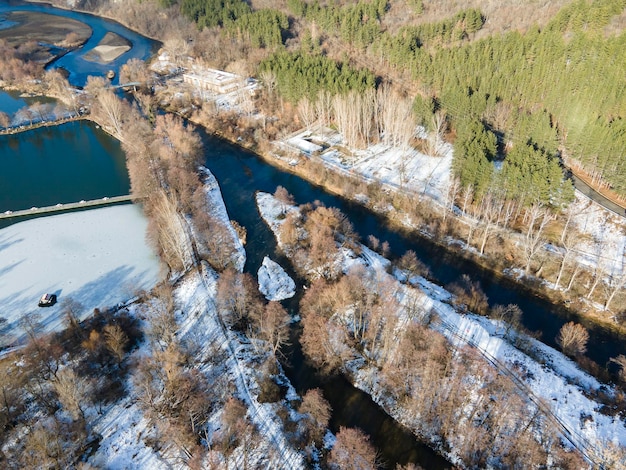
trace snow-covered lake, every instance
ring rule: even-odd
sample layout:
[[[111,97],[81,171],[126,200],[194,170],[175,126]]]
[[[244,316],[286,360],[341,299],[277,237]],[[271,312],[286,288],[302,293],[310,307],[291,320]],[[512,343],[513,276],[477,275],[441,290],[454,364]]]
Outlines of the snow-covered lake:
[[[80,212],[44,217],[15,224],[0,231],[0,317],[6,318],[12,331],[8,339],[12,340],[23,334],[18,325],[21,316],[37,314],[45,331],[51,331],[62,326],[61,305],[64,299],[70,298],[82,304],[82,317],[86,316],[96,308],[105,308],[129,299],[140,289],[150,288],[157,282],[159,275],[159,261],[146,241],[147,220],[143,215],[140,207],[135,205],[122,205]],[[43,293],[57,293],[59,303],[50,308],[39,308],[36,303]]]

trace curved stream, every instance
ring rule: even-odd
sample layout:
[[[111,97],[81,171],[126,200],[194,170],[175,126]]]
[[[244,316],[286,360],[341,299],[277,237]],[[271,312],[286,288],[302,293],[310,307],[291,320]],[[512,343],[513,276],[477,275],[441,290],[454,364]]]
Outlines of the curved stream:
[[[206,165],[213,173],[219,182],[229,215],[247,229],[247,261],[245,269],[255,276],[264,256],[268,255],[285,267],[293,277],[288,261],[277,252],[274,237],[261,218],[255,206],[255,192],[260,191],[273,193],[278,185],[284,186],[294,197],[298,204],[319,200],[328,206],[338,207],[347,216],[363,239],[371,234],[390,243],[392,255],[399,256],[409,249],[414,250],[418,256],[431,270],[436,281],[441,284],[457,281],[464,274],[469,274],[472,279],[480,281],[492,304],[517,303],[524,312],[523,320],[526,328],[543,331],[544,342],[552,345],[560,327],[570,319],[568,314],[511,280],[493,273],[440,247],[427,239],[415,236],[408,237],[387,227],[383,219],[363,207],[341,198],[327,193],[297,176],[282,171],[264,162],[254,154],[199,130],[205,145]],[[380,450],[384,460],[389,463],[417,462],[425,468],[446,468],[447,463],[420,444],[378,408],[367,395],[357,390],[342,377],[319,377],[303,358],[296,333],[286,373],[299,393],[314,387],[321,387],[334,410],[331,425],[335,432],[339,426],[358,426],[372,436],[372,441]],[[603,365],[609,358],[625,352],[624,343],[610,333],[593,327],[590,331],[589,356]],[[285,302],[292,313],[297,313],[298,298]]]
[[[83,46],[70,52],[55,60],[48,66],[52,68],[62,68],[69,73],[68,80],[73,85],[81,87],[85,85],[88,76],[104,76],[109,70],[113,70],[117,73],[111,83],[118,84],[118,68],[132,58],[146,60],[154,53],[159,46],[158,42],[145,37],[133,31],[114,21],[89,14],[55,8],[47,4],[39,3],[25,3],[18,1],[0,2],[0,14],[13,11],[31,11],[61,16],[80,21],[89,25],[92,29],[92,35]],[[113,61],[106,63],[100,63],[86,60],[82,57],[100,42],[108,31],[118,34],[128,40],[132,45],[131,49]]]

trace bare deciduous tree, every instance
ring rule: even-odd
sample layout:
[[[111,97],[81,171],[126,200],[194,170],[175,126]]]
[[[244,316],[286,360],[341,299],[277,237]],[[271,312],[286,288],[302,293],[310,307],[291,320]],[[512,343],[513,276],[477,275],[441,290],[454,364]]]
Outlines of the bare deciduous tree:
[[[358,429],[352,428],[347,428],[342,426],[336,436],[336,441],[329,455],[329,461],[331,468],[345,470],[373,470],[377,468],[377,455],[376,451],[369,441],[369,437]]]
[[[284,187],[279,185],[276,189],[274,196],[281,205],[281,210],[284,215],[286,213],[287,207],[295,205],[295,200],[293,196]]]
[[[66,367],[59,371],[53,383],[53,386],[57,394],[59,401],[65,410],[76,420],[85,418],[84,411],[84,407],[88,404],[91,388],[89,382],[85,379],[80,377],[70,368]]]
[[[480,247],[480,255],[484,254],[484,249],[489,238],[493,233],[493,231],[499,219],[504,206],[504,201],[495,194],[489,191],[481,198],[481,202],[479,206],[479,214],[483,225],[482,229],[483,229],[482,239]]]
[[[119,80],[121,84],[132,83],[139,83],[139,86],[144,87],[148,87],[151,85],[152,75],[144,61],[136,58],[134,58],[127,61],[120,69],[120,76]]]
[[[177,202],[165,193],[165,192],[161,191],[153,196],[153,201],[149,211],[151,217],[149,221],[148,237],[152,241],[165,262],[172,271],[181,271],[192,265],[193,254],[187,249],[190,245],[185,227],[177,210]]]
[[[404,96],[387,85],[382,85],[378,90],[375,99],[375,106],[376,110],[374,120],[376,124],[378,134],[384,144],[406,150],[415,132],[416,122],[412,107],[414,102],[408,97]]]
[[[408,250],[398,261],[398,267],[403,270],[407,272],[410,281],[410,277],[417,276],[428,277],[430,274],[430,270],[422,261],[418,259],[416,253],[412,250]]]
[[[569,355],[580,355],[585,353],[587,348],[587,344],[589,337],[589,333],[583,325],[572,322],[568,322],[562,326],[556,339],[557,344],[562,348],[563,352]]]
[[[307,130],[310,131],[312,126],[317,118],[317,112],[315,106],[307,97],[303,97],[298,103],[297,107],[299,116]]]
[[[518,305],[514,304],[510,304],[506,305],[497,305],[492,308],[490,315],[491,318],[505,322],[507,326],[506,327],[505,332],[508,333],[512,329],[517,330],[521,324],[522,312]]]
[[[117,97],[113,91],[109,89],[101,89],[96,96],[96,101],[92,108],[92,113],[96,116],[100,118],[102,125],[110,131],[116,138],[123,138],[124,134],[124,125],[125,119],[128,115],[129,107],[124,101]]]
[[[234,270],[229,268],[221,274],[217,284],[217,296],[216,294],[217,305],[224,318],[225,322],[234,327],[241,328],[245,327],[250,318],[259,318],[263,309],[263,304],[254,279],[247,273],[239,273]]]
[[[60,305],[64,319],[64,326],[74,332],[74,334],[80,334],[80,316],[85,311],[85,307],[78,301],[70,297],[66,297],[61,300]]]
[[[105,343],[107,348],[116,359],[119,365],[121,363],[124,357],[129,340],[127,335],[119,325],[115,324],[109,324],[104,327]]]
[[[524,270],[527,275],[530,270],[531,264],[545,242],[544,234],[548,224],[555,218],[547,208],[540,203],[534,203],[526,212],[526,216],[528,220],[527,230],[523,242],[523,253],[526,264]]]
[[[308,390],[302,398],[302,402],[299,408],[300,413],[307,415],[305,426],[306,426],[305,433],[309,435],[307,440],[320,444],[329,423],[332,409],[329,403],[323,396],[323,392],[318,388]]]
[[[315,104],[316,108],[316,112],[319,121],[322,126],[329,126],[333,118],[333,112],[332,95],[328,91],[324,90],[319,93]]]
[[[276,355],[280,348],[288,342],[290,317],[286,310],[282,307],[280,303],[272,301],[267,304],[264,310],[258,312],[256,316],[252,319],[255,324],[258,336],[263,340],[267,342],[273,355]]]
[[[561,279],[565,269],[569,261],[580,241],[580,234],[573,230],[567,233],[563,233],[560,240],[563,252],[558,274],[555,282],[554,289],[559,289]]]

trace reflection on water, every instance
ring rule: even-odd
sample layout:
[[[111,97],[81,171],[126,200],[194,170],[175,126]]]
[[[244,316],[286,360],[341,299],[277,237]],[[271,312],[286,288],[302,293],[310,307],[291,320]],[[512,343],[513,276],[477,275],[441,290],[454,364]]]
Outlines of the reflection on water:
[[[0,90],[0,111],[12,116],[19,110],[36,102],[43,103],[56,103],[56,100],[48,97],[43,97],[39,96],[35,97],[30,97],[20,96],[21,92]]]
[[[13,135],[0,137],[0,160],[2,167],[0,174],[0,211],[27,209],[34,206],[40,207],[64,203],[128,194],[130,185],[125,163],[125,159],[119,143],[92,124],[84,121],[79,121],[52,127],[48,127]],[[8,225],[9,221],[3,220],[0,227]]]
[[[158,49],[159,43],[126,28],[118,23],[88,14],[67,10],[58,9],[46,4],[35,4],[16,2],[5,3],[3,1],[0,5],[0,14],[9,11],[34,11],[62,16],[84,22],[92,28],[93,34],[82,47],[68,53],[52,63],[49,67],[56,68],[62,68],[69,72],[68,80],[75,86],[84,86],[89,75],[96,76],[105,76],[110,69],[117,72],[122,65],[132,58],[146,60]],[[130,41],[132,48],[115,60],[104,64],[85,60],[83,56],[100,42],[108,31],[116,33]],[[118,83],[118,72],[112,81],[113,85]]]

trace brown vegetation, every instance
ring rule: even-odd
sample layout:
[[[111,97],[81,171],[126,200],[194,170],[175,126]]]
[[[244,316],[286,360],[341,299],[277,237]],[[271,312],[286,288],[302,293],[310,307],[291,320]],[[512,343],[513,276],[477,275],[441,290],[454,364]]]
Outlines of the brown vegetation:
[[[560,330],[556,340],[557,344],[561,347],[564,353],[574,356],[582,355],[587,349],[587,342],[589,338],[589,334],[583,325],[577,324],[573,322],[567,322]]]

